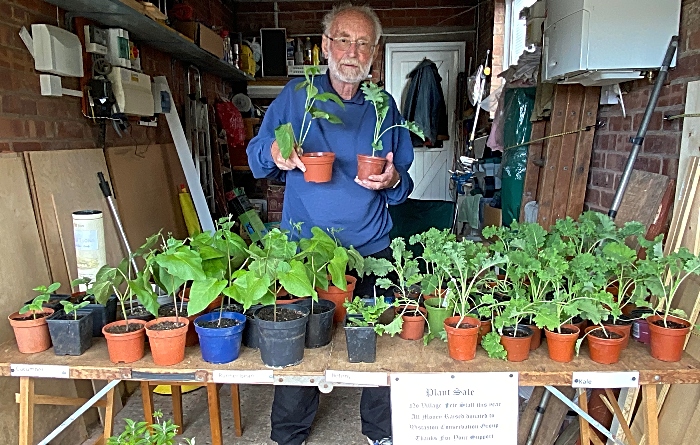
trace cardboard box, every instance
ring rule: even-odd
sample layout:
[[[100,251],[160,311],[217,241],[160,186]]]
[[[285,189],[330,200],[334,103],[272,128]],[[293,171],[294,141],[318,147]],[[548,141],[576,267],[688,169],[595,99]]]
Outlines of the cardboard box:
[[[483,227],[492,226],[502,226],[501,220],[502,214],[502,210],[497,208],[492,207],[486,203],[483,207]]]
[[[220,59],[223,59],[223,40],[216,32],[197,22],[185,22],[175,21],[172,25],[173,28],[195,43],[201,48],[211,53]]]

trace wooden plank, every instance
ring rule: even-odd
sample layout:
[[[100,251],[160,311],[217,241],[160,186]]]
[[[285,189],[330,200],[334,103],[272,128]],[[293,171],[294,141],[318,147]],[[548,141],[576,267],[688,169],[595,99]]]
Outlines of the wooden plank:
[[[683,178],[689,164],[690,157],[695,156],[700,156],[700,118],[685,118],[682,122],[682,134],[678,164],[677,178]],[[687,83],[687,90],[685,104],[685,113],[700,113],[700,81],[692,81]],[[682,191],[680,186],[675,193],[676,200],[678,200]]]
[[[579,416],[580,432],[580,445],[589,445],[591,441],[591,437],[596,435],[591,433],[589,426],[589,424],[583,416]],[[586,388],[578,388],[578,400],[579,406],[583,412],[588,413],[588,396]]]
[[[700,176],[699,167],[700,161],[700,157],[692,157],[687,170],[680,185],[681,189],[680,199],[676,200],[674,206],[674,212],[664,249],[666,253],[677,250],[680,246],[683,238],[683,231],[690,215],[690,207],[696,193]]]
[[[208,408],[209,412],[210,428],[212,440],[212,445],[222,445],[223,441],[222,436],[221,418],[219,393],[220,385],[213,383],[207,384]]]
[[[184,430],[183,408],[182,399],[182,389],[180,385],[171,384],[171,398],[173,409],[173,420],[178,427],[177,430],[178,434],[182,434]]]
[[[553,445],[558,437],[563,422],[569,409],[568,406],[561,401],[557,397],[551,396],[546,409],[539,429],[534,441],[534,445]],[[565,387],[555,387],[567,397],[572,398],[575,393],[575,389],[569,386]]]
[[[72,212],[79,210],[101,210],[103,214],[107,263],[116,266],[125,255],[118,237],[114,223],[98,184],[97,173],[101,171],[109,178],[104,156],[101,149],[86,149],[82,150],[40,151],[28,153],[36,192],[49,260],[52,280],[61,282],[63,292],[69,292],[69,275],[75,278],[77,274],[74,240],[72,227]],[[65,253],[71,268],[70,275],[66,270],[64,255],[53,210],[51,195],[54,196],[65,248]]]
[[[105,151],[115,196],[119,209],[121,220],[133,250],[141,245],[147,237],[161,230],[163,234],[171,233],[179,239],[183,239],[188,235],[180,207],[178,192],[180,184],[186,183],[173,143],[162,145],[151,145],[145,149],[134,147],[110,147]]]
[[[37,405],[71,406],[79,406],[84,404],[90,399],[84,398],[73,398],[57,396],[42,395],[36,394],[34,397],[34,404]],[[105,407],[107,402],[103,400],[99,400],[92,404],[97,407]],[[16,403],[20,403],[20,394],[15,394]]]
[[[646,424],[645,436],[649,445],[659,445],[659,439],[657,403],[657,392],[656,385],[648,384],[643,386],[642,390],[643,394],[643,402],[645,417],[645,426]]]
[[[588,131],[584,131],[577,134],[575,153],[571,175],[566,215],[576,219],[583,211],[594,138],[598,107],[600,98],[600,87],[585,87],[583,100],[580,112],[580,118],[577,129],[588,127],[593,127]]]
[[[539,178],[542,167],[542,158],[545,140],[528,145],[528,158],[521,202],[520,221],[525,221],[525,216],[524,209],[526,203],[537,200]],[[549,121],[541,120],[532,123],[531,140],[538,139],[544,137],[549,125]]]
[[[661,206],[662,199],[668,188],[669,179],[667,176],[638,170],[633,170],[630,176],[630,180],[619,208],[618,213],[615,219],[616,224],[621,227],[624,223],[632,221],[637,221],[641,223],[648,229],[654,222],[656,214],[655,210]]]
[[[230,385],[231,393],[232,412],[233,416],[234,424],[234,430],[236,437],[242,437],[242,426],[241,417],[240,400],[239,385],[237,384]]]
[[[605,389],[605,397],[602,393],[600,396],[606,406],[612,414],[616,416],[621,426],[630,445],[637,445],[631,432],[628,424],[616,399],[612,390],[610,389]]]
[[[647,230],[646,239],[652,240],[657,236],[663,233],[666,229],[666,225],[673,202],[673,196],[675,189],[676,182],[674,179],[670,179],[666,188],[666,191],[663,196],[654,220]]]
[[[20,377],[20,393],[19,402],[20,406],[19,411],[19,445],[33,445],[34,413],[34,378],[26,377]]]
[[[528,437],[537,412],[537,409],[544,393],[545,389],[544,387],[535,387],[532,392],[525,409],[519,416],[517,445],[526,445],[527,439]]]

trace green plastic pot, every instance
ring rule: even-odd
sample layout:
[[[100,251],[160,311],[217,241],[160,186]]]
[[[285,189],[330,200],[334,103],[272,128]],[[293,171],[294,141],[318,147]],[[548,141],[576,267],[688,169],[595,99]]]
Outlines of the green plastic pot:
[[[440,334],[444,329],[444,325],[443,323],[446,318],[452,315],[452,309],[448,307],[442,307],[445,299],[443,298],[432,298],[425,300],[424,304],[428,313],[427,317],[431,338],[440,338]]]

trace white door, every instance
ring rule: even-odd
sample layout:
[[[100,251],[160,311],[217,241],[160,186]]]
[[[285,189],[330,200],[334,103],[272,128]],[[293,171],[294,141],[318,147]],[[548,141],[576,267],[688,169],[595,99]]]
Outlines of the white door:
[[[465,69],[465,42],[432,42],[430,43],[390,43],[385,46],[386,62],[386,89],[395,99],[402,110],[409,84],[408,74],[426,58],[434,62],[442,79],[441,85],[445,99],[448,119],[449,140],[444,142],[442,148],[414,148],[415,160],[409,172],[415,183],[414,191],[409,197],[413,199],[453,201],[450,191],[449,171],[453,166],[455,143],[455,116],[457,93],[457,74]]]

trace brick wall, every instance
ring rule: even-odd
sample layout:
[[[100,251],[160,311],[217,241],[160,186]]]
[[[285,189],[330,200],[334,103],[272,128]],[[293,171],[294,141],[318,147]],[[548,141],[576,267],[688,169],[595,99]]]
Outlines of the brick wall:
[[[18,35],[20,28],[25,25],[29,30],[31,23],[57,24],[57,8],[41,0],[0,0],[0,87],[0,151],[14,151],[89,148],[98,146],[98,126],[82,116],[80,98],[68,97],[54,98],[40,96],[39,75],[34,69],[33,60]],[[143,71],[151,76],[166,75],[177,106],[182,114],[184,83],[184,66],[170,56],[141,45]],[[159,119],[159,127],[141,127],[133,124],[121,139],[117,136],[111,126],[107,126],[106,142],[108,146],[145,145],[156,143],[168,143],[172,141],[165,119]],[[197,18],[209,25],[225,26],[233,23],[233,12],[218,0],[206,0],[209,6],[195,8]],[[212,102],[218,92],[225,93],[230,88],[220,78],[203,73],[203,87],[206,95]],[[68,88],[78,88],[77,80],[64,78],[64,86]],[[58,11],[59,20],[63,26],[63,11]]]
[[[676,68],[671,70],[666,84],[662,89],[658,105],[652,117],[644,143],[634,166],[635,169],[663,174],[673,178],[677,177],[678,164],[683,120],[663,121],[663,115],[683,113],[685,106],[687,82],[700,79],[700,0],[684,0],[682,4],[680,35],[680,42]],[[609,209],[623,169],[632,146],[628,141],[638,129],[654,83],[647,80],[641,80],[622,85],[623,89],[629,89],[629,93],[623,95],[628,117],[623,118],[620,106],[600,106],[598,118],[605,126],[597,130],[594,141],[590,173],[585,200],[586,209],[605,211]]]

